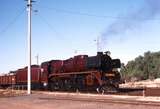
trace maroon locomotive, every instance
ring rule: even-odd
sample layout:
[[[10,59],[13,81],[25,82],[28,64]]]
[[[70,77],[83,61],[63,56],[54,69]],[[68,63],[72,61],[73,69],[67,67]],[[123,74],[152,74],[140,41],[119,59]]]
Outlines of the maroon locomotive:
[[[116,91],[118,88],[121,81],[121,76],[117,69],[120,68],[121,64],[119,59],[111,59],[111,58],[108,54],[108,52],[104,53],[102,52],[98,52],[96,56],[81,55],[75,56],[66,60],[53,60],[45,62],[42,63],[41,66],[36,65],[32,65],[31,68],[31,75],[32,89],[39,89],[58,90],[68,91],[85,90],[96,90],[101,92],[105,92]],[[16,85],[26,85],[27,83],[27,67],[25,67],[14,72],[15,82]],[[9,83],[4,85],[4,81],[2,81],[3,76],[0,76],[0,85],[2,86],[9,85]]]
[[[104,53],[102,52],[98,52],[96,56],[79,55],[69,59],[65,60],[54,60],[47,62],[48,66],[49,67],[43,67],[43,62],[41,66],[43,68],[45,72],[48,76],[48,88],[51,90],[94,90],[98,89],[100,91],[107,92],[112,91],[116,91],[121,81],[121,76],[117,69],[120,68],[121,64],[119,59],[111,59],[111,58],[107,53],[109,52]]]

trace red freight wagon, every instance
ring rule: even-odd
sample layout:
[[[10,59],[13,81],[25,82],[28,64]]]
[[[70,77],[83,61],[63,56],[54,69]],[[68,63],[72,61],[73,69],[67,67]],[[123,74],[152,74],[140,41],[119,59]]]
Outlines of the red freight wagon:
[[[39,66],[33,65],[31,67],[31,82],[39,83],[40,81],[40,76],[41,70]],[[27,75],[28,71],[27,73],[28,70],[26,66],[25,68],[21,69],[18,70],[16,75],[17,77],[17,83],[26,83],[27,81]]]
[[[34,89],[41,86],[41,84],[40,86],[41,80],[40,81],[41,77],[41,71],[40,67],[36,65],[32,65],[31,68],[31,80],[32,86],[31,84],[32,89]],[[27,85],[27,75],[28,71],[27,73],[28,70],[26,66],[25,68],[21,69],[18,70],[16,76],[18,86],[19,85]]]
[[[2,77],[2,82],[3,80],[2,84],[7,84],[7,79],[6,75]]]
[[[26,82],[27,80],[27,71],[24,69],[18,69],[16,74],[17,82],[18,84],[22,84]]]
[[[5,76],[0,76],[0,85],[3,87],[11,85],[15,85],[16,83],[16,76],[14,75],[3,75]]]
[[[14,75],[9,75],[8,78],[8,84],[16,84],[16,76]]]

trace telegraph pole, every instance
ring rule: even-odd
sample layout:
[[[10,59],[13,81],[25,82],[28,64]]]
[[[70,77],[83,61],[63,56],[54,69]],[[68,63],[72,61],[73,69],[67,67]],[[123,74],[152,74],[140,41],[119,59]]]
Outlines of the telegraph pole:
[[[31,94],[31,9],[32,7],[31,0],[28,0],[27,6],[28,16],[28,76],[27,89],[27,93],[30,94]]]
[[[38,66],[39,64],[39,55],[38,53],[36,57],[37,63]]]
[[[96,42],[97,52],[101,51],[100,50],[100,41],[98,36],[97,35],[97,39],[93,40]]]
[[[101,51],[100,50],[99,45],[99,36],[97,36],[97,52]]]

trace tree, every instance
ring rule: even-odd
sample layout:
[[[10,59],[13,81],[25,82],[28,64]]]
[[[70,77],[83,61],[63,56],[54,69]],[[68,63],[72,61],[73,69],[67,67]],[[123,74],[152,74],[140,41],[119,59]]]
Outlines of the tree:
[[[128,62],[127,65],[122,68],[121,71],[122,74],[125,79],[130,81],[132,78],[136,78],[136,80],[139,80],[152,79],[160,77],[160,52],[151,52],[149,51],[144,53],[144,56],[139,56],[133,60]]]

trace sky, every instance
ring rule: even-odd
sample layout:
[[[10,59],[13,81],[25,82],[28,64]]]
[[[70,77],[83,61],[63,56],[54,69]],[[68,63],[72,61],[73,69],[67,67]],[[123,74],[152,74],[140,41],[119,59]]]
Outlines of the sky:
[[[39,63],[55,59],[66,59],[80,54],[95,55],[98,47],[98,51],[110,51],[112,58],[120,58],[124,64],[140,55],[143,55],[144,52],[150,51],[154,52],[159,51],[160,47],[160,29],[160,1],[158,0],[35,0],[32,6],[32,64],[36,64],[37,61],[36,56],[39,55]],[[26,66],[27,64],[27,11],[26,6],[27,2],[23,0],[1,0],[0,15],[0,73],[8,73],[9,71],[13,71]]]

